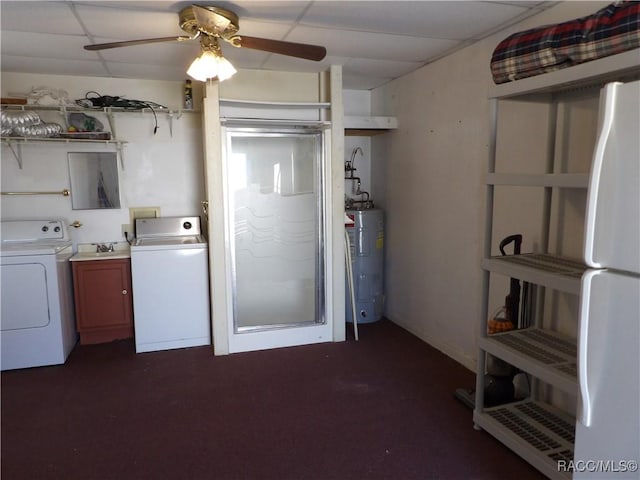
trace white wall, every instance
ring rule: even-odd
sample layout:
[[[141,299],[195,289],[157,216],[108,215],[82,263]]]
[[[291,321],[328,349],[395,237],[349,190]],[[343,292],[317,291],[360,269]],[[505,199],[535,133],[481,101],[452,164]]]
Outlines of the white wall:
[[[1,219],[61,217],[68,222],[80,221],[84,226],[71,232],[76,243],[124,241],[121,225],[130,223],[129,207],[160,207],[162,216],[179,215],[201,215],[200,203],[204,198],[201,117],[199,113],[185,113],[178,119],[173,119],[173,135],[165,114],[158,114],[159,131],[153,135],[154,121],[151,113],[119,113],[115,115],[117,137],[128,142],[124,148],[124,169],[119,165],[121,208],[113,210],[71,210],[71,199],[60,196],[2,197]],[[101,94],[154,102],[175,110],[182,107],[182,83],[175,82],[7,73],[2,72],[2,97],[12,93],[28,93],[32,87],[44,86],[66,90],[71,100],[83,98],[87,91],[94,90]],[[2,147],[1,191],[58,191],[70,187],[67,152],[92,151],[114,151],[114,146],[76,143],[65,144],[31,143],[22,146],[23,170],[19,169],[16,161],[7,146]],[[41,116],[61,123],[58,112],[49,112]],[[201,100],[201,89],[197,85],[194,92],[197,106]],[[96,113],[96,117],[108,128],[108,122],[104,114]]]
[[[484,223],[484,182],[488,153],[489,127],[488,87],[493,84],[489,68],[492,51],[500,40],[516,31],[575,18],[595,12],[608,2],[563,2],[549,10],[392,82],[372,92],[372,114],[397,116],[399,129],[372,140],[372,184],[377,193],[378,203],[387,211],[385,278],[386,300],[386,316],[473,370],[475,366],[480,306],[482,242]]]

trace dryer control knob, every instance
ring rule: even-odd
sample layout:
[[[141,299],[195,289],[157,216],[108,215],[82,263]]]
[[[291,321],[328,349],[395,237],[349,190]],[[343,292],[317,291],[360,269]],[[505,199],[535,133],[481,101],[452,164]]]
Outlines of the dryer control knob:
[[[191,229],[192,227],[192,223],[187,221],[183,223],[183,227],[187,230]]]
[[[46,233],[49,229],[49,227],[45,225],[46,226],[43,226],[41,230]]]

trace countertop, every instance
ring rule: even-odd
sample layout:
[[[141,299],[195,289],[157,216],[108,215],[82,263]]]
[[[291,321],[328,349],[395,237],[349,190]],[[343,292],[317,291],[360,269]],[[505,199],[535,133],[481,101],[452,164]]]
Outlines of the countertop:
[[[124,242],[109,242],[107,243],[100,243],[82,244],[78,245],[78,252],[70,258],[70,261],[84,261],[107,260],[130,258],[130,247],[128,243]],[[98,244],[99,245],[113,246],[113,251],[101,252],[96,252]]]

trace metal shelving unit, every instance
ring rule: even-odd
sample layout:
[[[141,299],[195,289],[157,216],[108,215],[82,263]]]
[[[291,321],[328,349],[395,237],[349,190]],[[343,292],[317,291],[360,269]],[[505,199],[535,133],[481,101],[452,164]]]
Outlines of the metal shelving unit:
[[[517,330],[491,335],[480,339],[479,344],[484,351],[502,359],[521,370],[525,371],[547,383],[573,395],[577,395],[577,364],[576,359],[577,349],[576,340],[553,331],[533,327],[527,329]]]
[[[574,431],[575,419],[564,412],[550,405],[540,402],[527,400],[506,405],[485,409],[482,413],[474,414],[474,422],[501,441],[550,478],[567,479],[571,478],[569,473],[558,472],[557,461],[562,460],[568,461],[573,459]]]
[[[561,70],[492,87],[490,91],[491,125],[488,172],[486,178],[486,218],[484,244],[481,319],[473,423],[497,438],[550,478],[559,479],[571,478],[571,474],[558,471],[558,462],[573,460],[575,420],[571,415],[538,399],[536,385],[543,384],[577,399],[578,391],[577,368],[577,340],[544,326],[557,324],[549,317],[551,310],[537,307],[534,325],[528,328],[487,335],[491,275],[501,275],[536,285],[538,307],[546,293],[558,292],[578,297],[580,293],[581,278],[586,268],[581,260],[548,253],[551,226],[552,196],[560,189],[588,189],[589,173],[559,173],[555,163],[555,146],[548,147],[544,173],[505,173],[496,171],[498,115],[499,103],[503,101],[546,103],[557,114],[558,99],[579,89],[596,99],[600,87],[609,81],[625,81],[639,78],[638,49]],[[503,187],[532,187],[543,189],[541,240],[541,253],[501,256],[492,256],[495,190]],[[530,398],[498,406],[484,407],[486,357],[488,353],[526,373],[534,385]],[[559,126],[551,115],[549,129],[553,138]]]
[[[49,142],[49,144],[58,144],[79,143],[99,145],[114,146],[118,154],[123,171],[124,169],[124,147],[128,142],[118,139],[116,133],[115,114],[143,114],[164,115],[167,119],[171,136],[173,132],[173,120],[180,119],[184,113],[201,113],[194,110],[172,110],[164,108],[150,108],[134,109],[118,107],[88,108],[72,105],[52,106],[27,104],[23,105],[15,104],[4,104],[0,106],[3,111],[30,111],[57,112],[60,116],[66,130],[67,126],[67,114],[77,112],[91,114],[104,114],[108,121],[112,139],[75,138],[63,137],[27,137],[5,136],[1,137],[0,141],[9,148],[20,169],[23,169],[22,146],[28,144],[35,144]]]
[[[486,270],[508,276],[568,293],[579,294],[581,277],[586,267],[581,261],[551,254],[537,253],[506,256],[495,256],[487,258],[482,261],[482,267]]]

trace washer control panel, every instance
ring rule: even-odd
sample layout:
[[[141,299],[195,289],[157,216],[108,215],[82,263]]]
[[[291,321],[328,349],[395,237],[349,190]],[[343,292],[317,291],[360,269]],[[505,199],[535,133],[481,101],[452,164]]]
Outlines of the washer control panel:
[[[2,234],[2,241],[9,241],[32,242],[47,240],[67,240],[67,233],[66,226],[63,220],[12,220],[8,221],[2,221],[1,236]]]
[[[168,217],[146,218],[139,218],[135,219],[136,238],[150,238],[201,235],[201,228],[200,217],[195,216],[191,217]]]

